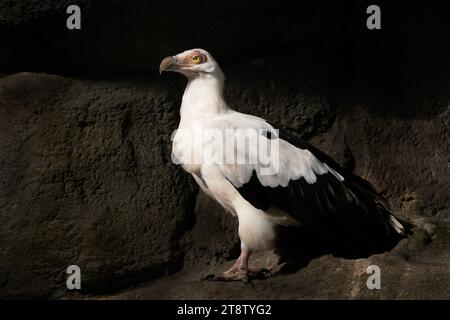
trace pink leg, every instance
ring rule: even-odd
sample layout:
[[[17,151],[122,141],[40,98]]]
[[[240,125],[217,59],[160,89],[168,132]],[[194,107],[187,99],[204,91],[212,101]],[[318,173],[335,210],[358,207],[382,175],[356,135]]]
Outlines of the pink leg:
[[[221,274],[217,274],[209,275],[203,278],[204,280],[227,281],[242,281],[247,282],[251,279],[261,279],[266,278],[270,275],[270,271],[266,269],[260,268],[249,268],[248,264],[249,258],[251,254],[251,250],[244,247],[241,251],[240,255],[233,266],[228,270]]]

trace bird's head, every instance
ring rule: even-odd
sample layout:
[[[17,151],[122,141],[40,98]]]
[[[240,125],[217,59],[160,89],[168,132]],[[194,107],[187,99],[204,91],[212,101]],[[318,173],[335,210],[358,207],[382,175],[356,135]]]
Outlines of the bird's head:
[[[162,60],[159,70],[160,74],[164,71],[171,71],[180,73],[184,75],[189,78],[193,78],[204,75],[222,75],[220,68],[215,60],[210,53],[205,50],[201,49],[192,49],[183,52],[176,55],[167,57]]]

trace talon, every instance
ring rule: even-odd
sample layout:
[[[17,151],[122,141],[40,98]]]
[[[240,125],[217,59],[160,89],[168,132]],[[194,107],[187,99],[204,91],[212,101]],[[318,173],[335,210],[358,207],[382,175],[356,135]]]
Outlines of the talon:
[[[221,274],[210,274],[205,276],[200,280],[215,281],[242,281],[245,283],[249,283],[249,277],[247,273],[241,272],[230,272],[228,271]]]
[[[250,284],[252,279],[263,280],[273,275],[270,270],[263,268],[259,269],[251,269],[247,271],[232,271],[234,272],[227,271],[221,274],[209,274],[201,278],[202,281],[241,281],[247,284]]]
[[[272,275],[272,273],[269,269],[263,268],[262,267],[261,272],[267,277],[271,277]]]
[[[255,279],[265,279],[272,276],[272,275],[271,271],[265,268],[261,268],[257,269],[252,269],[248,271],[248,274]]]
[[[262,280],[267,278],[271,276],[272,274],[270,270],[263,268],[248,268],[248,259],[250,255],[251,251],[245,247],[241,252],[241,254],[232,267],[228,270],[220,274],[213,274],[207,275],[200,280],[223,281],[241,281],[247,284],[252,284],[251,280],[255,279]]]

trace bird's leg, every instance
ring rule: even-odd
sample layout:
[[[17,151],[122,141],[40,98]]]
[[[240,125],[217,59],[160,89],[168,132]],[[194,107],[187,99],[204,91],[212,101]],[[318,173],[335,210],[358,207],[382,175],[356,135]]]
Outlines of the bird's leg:
[[[245,247],[242,247],[240,255],[232,267],[228,270],[221,274],[213,275],[209,275],[204,278],[205,280],[226,281],[242,281],[247,282],[251,279],[262,279],[266,278],[270,275],[270,271],[266,269],[260,268],[249,268],[248,264],[249,258],[251,254],[251,250]]]
[[[241,281],[248,282],[249,278],[247,274],[248,268],[248,263],[249,257],[251,253],[251,250],[245,247],[242,247],[240,255],[232,267],[228,270],[220,274],[212,274],[207,276],[203,278],[204,280],[225,281]]]
[[[224,274],[228,274],[245,273],[248,271],[248,262],[251,252],[251,250],[247,248],[242,248],[240,256],[238,258],[233,266],[228,270],[224,272]]]

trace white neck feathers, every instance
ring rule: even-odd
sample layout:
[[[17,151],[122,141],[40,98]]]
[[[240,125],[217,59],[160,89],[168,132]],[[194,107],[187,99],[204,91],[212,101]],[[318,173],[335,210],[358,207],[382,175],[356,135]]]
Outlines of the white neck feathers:
[[[184,93],[181,106],[180,113],[182,120],[193,119],[199,119],[210,114],[215,114],[223,112],[228,109],[223,97],[224,77],[222,71],[217,67],[213,73],[202,73],[193,78],[190,78]]]

